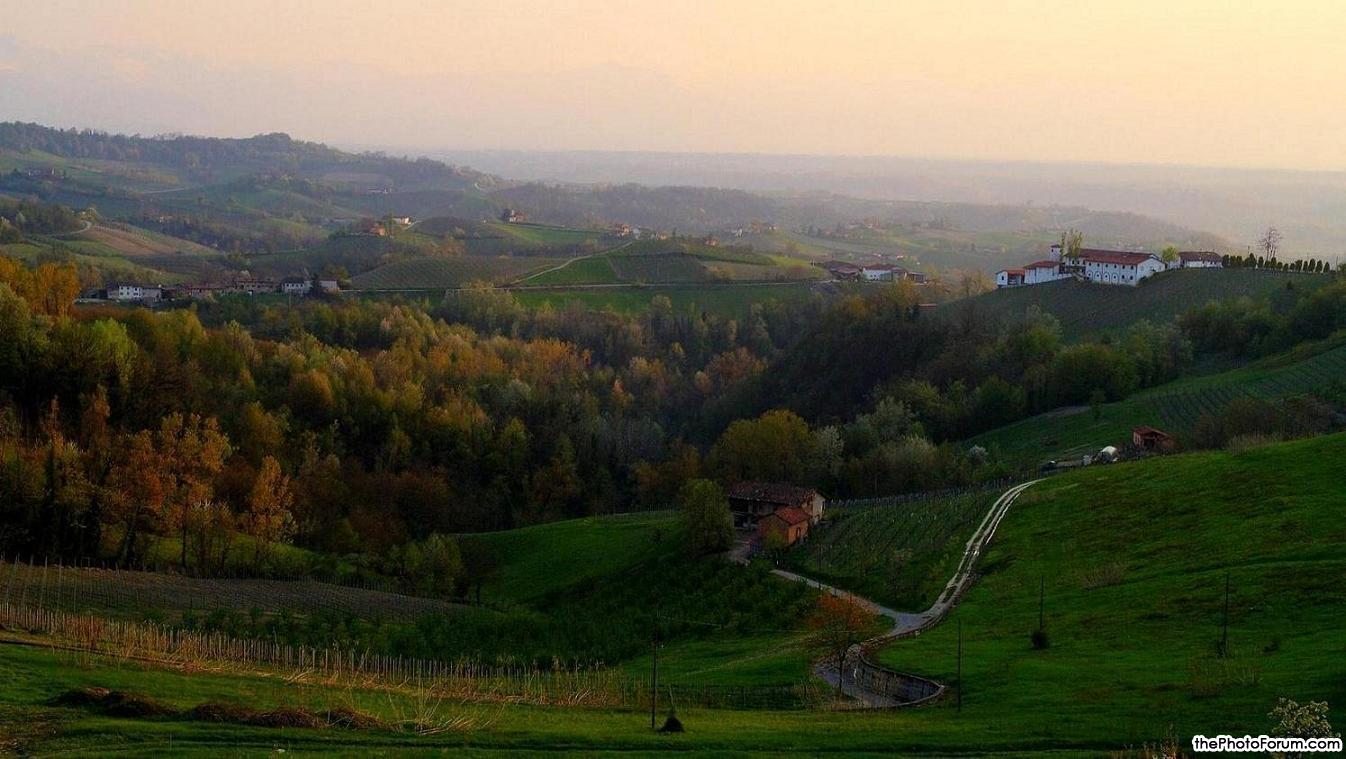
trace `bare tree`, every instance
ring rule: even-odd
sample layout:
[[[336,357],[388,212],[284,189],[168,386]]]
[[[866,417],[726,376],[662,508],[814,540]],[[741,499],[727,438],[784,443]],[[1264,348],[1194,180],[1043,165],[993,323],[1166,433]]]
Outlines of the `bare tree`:
[[[1257,246],[1263,252],[1265,260],[1271,260],[1275,258],[1282,240],[1282,235],[1277,228],[1273,226],[1269,226],[1263,235],[1258,241]]]

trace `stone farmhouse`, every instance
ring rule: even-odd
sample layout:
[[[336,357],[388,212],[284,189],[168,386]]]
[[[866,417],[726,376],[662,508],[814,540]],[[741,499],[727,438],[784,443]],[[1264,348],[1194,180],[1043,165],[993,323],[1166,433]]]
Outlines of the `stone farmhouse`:
[[[809,529],[822,518],[825,500],[816,490],[787,484],[746,481],[737,483],[728,489],[727,494],[735,526],[741,529],[756,529],[760,538],[771,532],[777,532],[786,539],[786,546],[806,537]]]

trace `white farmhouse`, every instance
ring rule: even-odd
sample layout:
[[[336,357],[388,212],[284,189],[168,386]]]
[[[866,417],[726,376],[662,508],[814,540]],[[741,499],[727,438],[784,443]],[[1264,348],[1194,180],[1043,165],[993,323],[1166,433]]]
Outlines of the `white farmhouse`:
[[[122,283],[107,284],[106,291],[107,300],[126,302],[148,302],[161,300],[162,290],[160,286],[154,285],[142,285]]]
[[[281,281],[281,290],[284,294],[291,295],[305,295],[309,293],[312,288],[312,281],[306,278],[300,277],[287,277]]]
[[[1082,249],[1073,255],[1067,255],[1062,258],[1062,271],[1080,274],[1089,281],[1098,283],[1134,286],[1144,279],[1166,269],[1165,265],[1156,255],[1145,253],[1089,249]]]
[[[885,264],[874,264],[872,265],[866,265],[861,268],[861,278],[866,281],[892,281],[897,278],[896,273],[900,268]]]

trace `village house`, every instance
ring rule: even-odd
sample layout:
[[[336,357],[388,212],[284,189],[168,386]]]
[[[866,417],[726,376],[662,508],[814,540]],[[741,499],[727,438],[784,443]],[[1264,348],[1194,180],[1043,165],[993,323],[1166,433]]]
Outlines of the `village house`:
[[[792,546],[806,537],[812,523],[809,514],[799,507],[782,507],[762,518],[757,523],[757,536],[763,546],[771,547],[773,543],[782,546]]]
[[[506,223],[520,223],[526,220],[526,216],[521,212],[515,209],[507,208],[502,211],[500,216],[500,220]]]
[[[799,487],[782,483],[769,483],[747,481],[734,484],[727,494],[736,527],[751,528],[762,518],[774,513],[779,509],[789,507],[799,508],[808,515],[810,523],[816,524],[821,518],[824,507],[824,499],[815,489]]]
[[[1138,426],[1133,429],[1132,440],[1132,445],[1141,451],[1157,453],[1165,453],[1172,452],[1176,447],[1176,440],[1170,434],[1149,426]]]
[[[843,280],[855,280],[860,277],[861,267],[851,263],[843,261],[832,260],[820,263],[819,266],[828,272],[834,279]]]
[[[293,276],[284,278],[280,283],[281,292],[288,295],[306,295],[312,290],[312,281],[306,278]]]
[[[157,285],[144,285],[123,283],[108,284],[105,290],[105,295],[108,300],[123,302],[156,302],[162,298],[162,288]]]
[[[337,293],[340,289],[338,281],[334,279],[320,279],[317,281],[320,291],[327,293]]]
[[[862,279],[866,281],[893,281],[901,278],[905,270],[900,267],[887,264],[869,264],[862,267],[860,274]]]

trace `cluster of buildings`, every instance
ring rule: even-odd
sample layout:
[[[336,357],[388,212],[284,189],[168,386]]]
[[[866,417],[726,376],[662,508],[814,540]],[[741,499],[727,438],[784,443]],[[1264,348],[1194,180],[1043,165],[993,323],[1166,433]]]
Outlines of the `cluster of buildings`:
[[[92,298],[118,302],[149,303],[180,299],[206,299],[217,295],[236,294],[254,295],[262,293],[275,293],[304,296],[317,292],[326,293],[338,293],[340,289],[337,280],[299,277],[287,277],[281,280],[258,278],[239,278],[227,283],[202,283],[171,285],[159,285],[124,283],[112,283],[93,294]]]
[[[736,484],[729,488],[727,495],[736,528],[755,530],[757,538],[763,546],[774,540],[783,546],[792,545],[804,539],[811,528],[822,519],[825,500],[816,490],[780,483],[745,481]]]
[[[858,264],[836,260],[823,262],[819,266],[829,272],[834,279],[875,282],[888,282],[904,280],[923,285],[927,280],[926,275],[897,265],[884,263]]]
[[[1082,248],[1072,251],[1064,251],[1061,244],[1053,244],[1050,249],[1050,258],[1020,267],[1001,270],[996,273],[996,285],[1001,288],[1031,285],[1069,278],[1104,284],[1134,286],[1150,276],[1170,269],[1183,268],[1223,268],[1223,258],[1217,253],[1206,251],[1182,251],[1172,262],[1165,262],[1156,255],[1142,252]]]

